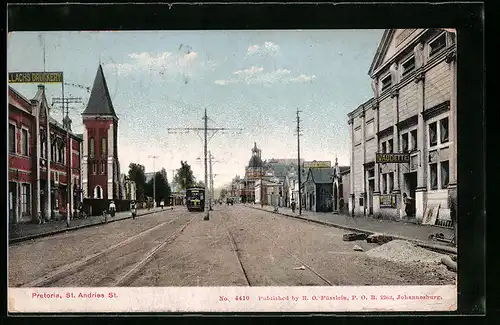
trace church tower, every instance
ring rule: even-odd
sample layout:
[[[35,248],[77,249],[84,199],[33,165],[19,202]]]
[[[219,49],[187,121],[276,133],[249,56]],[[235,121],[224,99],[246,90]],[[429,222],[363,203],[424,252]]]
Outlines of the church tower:
[[[114,200],[119,199],[119,175],[120,175],[117,150],[118,146],[118,118],[115,112],[101,65],[99,65],[86,109],[82,114],[84,129],[83,155],[82,164],[84,198],[89,198],[109,200]]]

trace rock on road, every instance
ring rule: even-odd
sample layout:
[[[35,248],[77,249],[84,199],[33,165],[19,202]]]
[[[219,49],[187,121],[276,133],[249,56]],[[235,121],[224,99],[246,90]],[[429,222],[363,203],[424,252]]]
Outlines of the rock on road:
[[[441,265],[426,265],[415,263],[397,263],[369,256],[365,252],[379,245],[363,241],[347,242],[341,240],[346,231],[335,228],[303,221],[249,208],[242,205],[226,206],[214,206],[209,222],[203,220],[203,213],[189,213],[182,208],[118,222],[79,230],[9,246],[9,286],[51,286],[55,287],[130,286],[289,286],[312,285],[316,286],[343,285],[439,285],[456,283],[456,275]],[[354,245],[360,246],[364,251],[354,251]]]

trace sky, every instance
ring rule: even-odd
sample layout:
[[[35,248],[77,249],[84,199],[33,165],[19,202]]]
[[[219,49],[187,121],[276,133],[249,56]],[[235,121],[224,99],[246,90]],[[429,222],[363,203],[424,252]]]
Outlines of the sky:
[[[225,131],[209,132],[208,148],[213,156],[214,187],[219,187],[228,183],[237,175],[243,176],[255,141],[262,150],[262,158],[297,158],[296,111],[300,109],[301,131],[301,158],[307,160],[329,160],[333,163],[338,156],[339,165],[349,165],[350,147],[350,134],[347,122],[347,114],[372,97],[371,82],[368,71],[384,30],[298,30],[278,31],[267,30],[263,31],[150,31],[118,32],[16,32],[8,34],[8,72],[63,71],[65,83],[91,88],[100,62],[102,66],[115,110],[119,118],[118,154],[122,173],[127,173],[130,162],[143,164],[147,172],[166,168],[170,180],[174,169],[179,168],[181,159],[191,164],[196,179],[204,180],[202,131],[173,130],[173,128],[203,128],[203,111],[207,110],[209,128],[229,128]],[[82,103],[71,105],[70,115],[75,133],[83,133],[82,113],[90,96],[86,90],[72,85],[65,85],[65,97],[82,97]],[[29,99],[37,92],[37,84],[9,84]],[[54,97],[62,97],[61,84],[45,84],[49,105]],[[55,119],[62,121],[61,109],[57,107],[50,112]],[[159,156],[154,161],[148,156]]]

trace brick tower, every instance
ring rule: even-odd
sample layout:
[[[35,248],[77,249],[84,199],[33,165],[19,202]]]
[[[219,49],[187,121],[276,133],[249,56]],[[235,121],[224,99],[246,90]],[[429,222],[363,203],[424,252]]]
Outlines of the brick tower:
[[[101,64],[99,65],[90,96],[86,109],[82,114],[84,127],[84,134],[82,168],[83,177],[82,182],[84,194],[84,198],[89,198],[109,200],[115,200],[120,198],[119,192],[119,175],[120,175],[117,149],[118,147],[118,118],[115,112],[109,93]]]

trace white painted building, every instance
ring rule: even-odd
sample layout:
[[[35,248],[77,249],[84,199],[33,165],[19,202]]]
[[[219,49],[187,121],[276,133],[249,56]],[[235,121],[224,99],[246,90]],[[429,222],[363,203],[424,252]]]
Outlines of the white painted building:
[[[456,202],[456,156],[456,105],[457,101],[456,86],[456,39],[453,33],[440,29],[393,29],[385,31],[369,71],[374,97],[360,106],[348,115],[352,141],[349,208],[356,214],[390,215],[400,217],[406,216],[402,196],[403,192],[415,199],[415,217],[421,219],[430,211],[439,213],[438,219],[446,221],[450,219],[450,202]],[[410,163],[398,164],[375,164],[375,152],[410,152]]]

